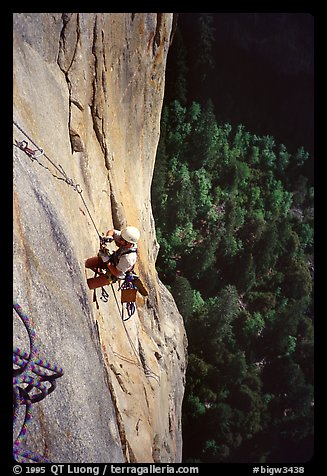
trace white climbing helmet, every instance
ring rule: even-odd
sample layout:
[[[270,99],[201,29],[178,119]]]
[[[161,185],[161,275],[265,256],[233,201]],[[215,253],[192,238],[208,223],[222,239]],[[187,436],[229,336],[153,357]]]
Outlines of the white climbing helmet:
[[[123,239],[130,243],[136,244],[138,241],[140,237],[140,231],[135,227],[131,226],[127,226],[121,231],[121,235]]]

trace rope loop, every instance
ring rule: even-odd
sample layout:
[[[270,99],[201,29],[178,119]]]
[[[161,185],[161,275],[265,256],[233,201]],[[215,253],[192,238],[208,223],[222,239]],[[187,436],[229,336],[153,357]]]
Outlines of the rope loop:
[[[63,370],[59,366],[51,364],[47,361],[38,357],[38,351],[36,345],[36,335],[34,330],[31,325],[29,317],[19,304],[14,302],[12,306],[23,323],[28,334],[30,346],[29,352],[24,351],[18,347],[14,347],[13,354],[13,365],[17,368],[13,368],[13,427],[17,426],[17,422],[20,406],[25,404],[25,414],[24,421],[18,435],[13,444],[13,455],[16,462],[51,462],[43,456],[21,447],[27,432],[29,422],[31,418],[32,404],[40,401],[55,390],[56,386],[55,380],[63,375]]]
[[[105,290],[103,286],[101,289],[101,294],[100,299],[104,302],[108,302],[109,296],[109,295],[106,290]]]

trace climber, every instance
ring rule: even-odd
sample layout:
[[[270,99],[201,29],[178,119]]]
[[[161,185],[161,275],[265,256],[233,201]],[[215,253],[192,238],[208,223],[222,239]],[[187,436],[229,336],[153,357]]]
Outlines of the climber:
[[[100,271],[100,275],[86,280],[90,289],[94,289],[100,287],[116,282],[119,279],[124,279],[127,273],[133,271],[137,258],[137,243],[140,237],[140,231],[136,228],[132,226],[127,226],[120,231],[113,229],[108,230],[105,237],[103,238],[103,242],[114,241],[118,248],[115,252],[109,255],[102,250],[100,250],[97,256],[89,258],[85,261],[85,267],[91,269],[95,272],[99,270],[106,270],[105,274]]]

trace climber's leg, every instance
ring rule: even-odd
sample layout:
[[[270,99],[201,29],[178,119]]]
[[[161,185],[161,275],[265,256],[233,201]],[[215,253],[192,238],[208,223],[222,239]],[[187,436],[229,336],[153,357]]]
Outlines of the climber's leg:
[[[103,262],[102,259],[97,256],[93,256],[95,257],[88,258],[85,262],[85,267],[93,270],[94,271],[99,268],[104,269],[108,268],[107,267],[106,263]]]
[[[87,279],[87,282],[89,289],[94,289],[108,285],[111,281],[105,275],[101,275],[99,276]]]

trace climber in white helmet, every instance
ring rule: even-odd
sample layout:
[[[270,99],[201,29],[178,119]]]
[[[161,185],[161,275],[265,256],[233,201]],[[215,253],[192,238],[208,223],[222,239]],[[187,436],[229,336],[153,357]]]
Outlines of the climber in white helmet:
[[[106,236],[112,237],[119,249],[116,251],[115,256],[114,262],[112,264],[108,263],[108,268],[113,275],[119,278],[124,278],[126,272],[130,271],[134,268],[137,258],[137,243],[140,237],[140,231],[135,227],[131,226],[127,226],[120,231],[113,229],[107,231]]]
[[[106,238],[114,240],[118,248],[110,257],[101,255],[89,258],[85,262],[85,267],[95,271],[99,268],[103,270],[109,270],[106,275],[101,274],[100,276],[87,279],[90,290],[106,285],[119,279],[123,279],[128,271],[133,271],[137,258],[137,243],[140,237],[140,232],[135,226],[127,226],[120,231],[113,229],[107,230]]]

